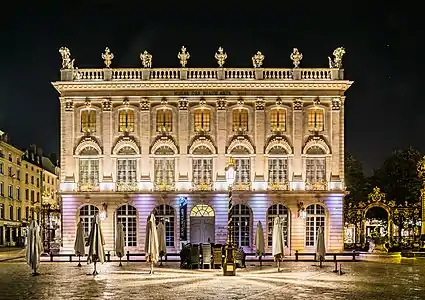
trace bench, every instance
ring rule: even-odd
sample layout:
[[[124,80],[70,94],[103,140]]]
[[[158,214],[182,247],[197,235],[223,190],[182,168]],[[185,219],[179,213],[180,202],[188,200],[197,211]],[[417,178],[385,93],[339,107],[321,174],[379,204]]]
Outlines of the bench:
[[[57,257],[66,257],[68,258],[67,262],[71,262],[73,261],[73,257],[77,258],[76,261],[78,260],[78,256],[74,254],[55,253],[52,253],[48,256],[50,256],[50,262],[54,262],[55,261],[54,258]],[[107,253],[105,253],[105,261],[107,262],[111,262],[111,256],[110,251],[107,251]],[[56,262],[64,262],[61,260],[56,260]],[[84,256],[87,257],[87,255]]]
[[[333,261],[337,261],[337,257],[340,256],[346,257],[350,257],[352,261],[356,261],[356,256],[359,256],[359,252],[351,251],[353,252],[330,253],[326,253],[324,257],[329,256],[333,257]],[[316,261],[316,253],[299,253],[298,249],[297,251],[296,249],[295,256],[295,261],[307,261],[305,260],[300,260],[300,256],[313,256],[313,260]],[[341,261],[343,260],[338,260]]]

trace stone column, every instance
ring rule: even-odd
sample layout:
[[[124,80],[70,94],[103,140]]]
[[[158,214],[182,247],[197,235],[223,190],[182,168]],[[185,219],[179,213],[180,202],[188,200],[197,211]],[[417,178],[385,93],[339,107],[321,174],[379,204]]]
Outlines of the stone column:
[[[254,176],[257,177],[258,185],[264,185],[265,179],[264,173],[266,169],[264,163],[265,134],[265,102],[263,98],[258,98],[255,103],[255,118],[254,123],[255,127],[254,134],[255,132],[254,140],[256,152],[255,159],[255,165]]]
[[[216,104],[217,112],[217,117],[216,119],[217,123],[216,130],[217,134],[216,138],[217,148],[217,154],[218,154],[215,168],[217,173],[220,177],[225,175],[226,157],[225,158],[226,153],[227,135],[227,101],[223,98],[218,99]]]
[[[179,110],[178,115],[178,128],[179,146],[180,158],[178,161],[178,167],[179,171],[177,180],[180,186],[184,189],[188,189],[191,178],[189,164],[189,160],[187,156],[188,152],[189,140],[189,114],[188,110],[189,104],[187,99],[181,98],[179,101],[178,106]]]
[[[151,174],[149,152],[151,141],[151,120],[150,103],[147,98],[143,98],[140,102],[140,141],[141,155],[140,164],[138,167],[140,171],[139,172],[141,178],[137,178],[140,180],[142,178],[148,178]],[[149,179],[153,182],[153,177]]]
[[[74,147],[75,140],[74,135],[75,128],[74,127],[74,104],[72,99],[63,99],[66,101],[61,101],[61,182],[70,181],[75,177],[75,165],[73,155],[74,155],[73,151]]]
[[[293,103],[293,146],[294,152],[292,169],[293,173],[292,180],[295,182],[301,182],[305,181],[302,176],[303,172],[302,148],[303,134],[303,104],[301,99],[296,99]]]
[[[345,176],[344,172],[345,170],[344,166],[345,158],[345,122],[344,118],[345,118],[344,112],[344,108],[345,96],[344,96],[340,98],[339,123],[340,121],[339,132],[339,175],[341,180],[344,180]]]
[[[331,171],[332,179],[337,180],[340,176],[340,161],[341,157],[340,148],[341,145],[340,140],[340,100],[341,99],[337,98],[332,99],[331,125],[332,130],[331,131],[331,149],[332,153],[331,166],[330,165]]]
[[[110,99],[105,99],[102,103],[102,114],[101,118],[102,124],[103,153],[103,178],[112,178],[112,171],[113,169],[111,157],[112,145],[113,132],[112,111],[112,103]]]

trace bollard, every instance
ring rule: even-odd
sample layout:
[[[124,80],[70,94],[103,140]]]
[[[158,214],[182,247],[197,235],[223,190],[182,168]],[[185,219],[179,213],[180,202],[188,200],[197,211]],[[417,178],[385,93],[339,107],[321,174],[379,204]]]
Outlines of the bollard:
[[[342,264],[340,264],[339,273],[339,275],[343,275],[342,268]]]
[[[356,253],[354,249],[353,251],[353,261],[357,260],[356,259]]]
[[[130,260],[130,254],[128,250],[126,255],[127,257],[127,262],[131,261]]]
[[[295,261],[298,261],[298,250],[296,250],[295,255]]]
[[[338,273],[338,264],[336,260],[335,261],[335,268],[333,272],[336,273]]]

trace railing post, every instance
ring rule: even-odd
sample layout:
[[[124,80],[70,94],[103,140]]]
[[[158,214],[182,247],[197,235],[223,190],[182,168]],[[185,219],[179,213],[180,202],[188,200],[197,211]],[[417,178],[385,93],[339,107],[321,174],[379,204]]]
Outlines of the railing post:
[[[314,253],[314,261],[316,261],[316,253]]]
[[[298,261],[298,250],[296,250],[295,253],[295,261]]]
[[[337,259],[336,258],[336,254],[333,254],[334,258],[335,263]]]
[[[69,262],[72,262],[72,256],[74,255],[70,254],[69,257]]]
[[[127,262],[131,261],[130,260],[130,254],[128,250],[126,255],[127,257]]]
[[[353,251],[353,261],[357,260],[356,259],[356,253],[354,249]]]
[[[53,262],[53,254],[51,252],[50,257],[50,262]]]

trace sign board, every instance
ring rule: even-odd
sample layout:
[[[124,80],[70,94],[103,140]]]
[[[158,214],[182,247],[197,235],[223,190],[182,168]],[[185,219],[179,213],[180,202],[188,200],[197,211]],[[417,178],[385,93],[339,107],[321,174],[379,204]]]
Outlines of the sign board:
[[[181,197],[180,200],[179,208],[180,222],[180,240],[185,241],[187,240],[187,198],[185,197]]]

